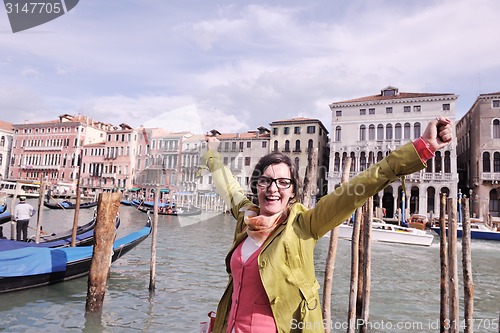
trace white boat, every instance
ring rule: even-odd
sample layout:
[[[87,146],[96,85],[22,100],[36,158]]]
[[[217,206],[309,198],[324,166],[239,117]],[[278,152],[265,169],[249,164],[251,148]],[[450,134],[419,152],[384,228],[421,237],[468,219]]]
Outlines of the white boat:
[[[425,246],[429,246],[433,243],[434,236],[426,231],[413,228],[409,228],[386,223],[380,219],[374,218],[372,225],[371,240],[377,242],[395,243],[404,244]],[[339,230],[339,238],[351,240],[352,236],[353,226],[345,223],[338,226]]]
[[[471,220],[470,226],[471,234],[471,239],[475,239],[490,240],[500,241],[500,232],[497,228],[488,226],[488,225],[481,221],[475,221]],[[460,222],[457,226],[457,237],[462,237],[462,225]],[[439,226],[435,226],[430,228],[439,235],[441,230]],[[448,230],[447,226],[445,230]]]
[[[3,193],[9,196],[13,196],[16,192],[16,186],[20,187],[17,193],[18,196],[24,196],[28,198],[39,198],[39,191],[40,187],[39,184],[24,182],[19,182],[7,180],[2,180],[0,183],[0,193]]]

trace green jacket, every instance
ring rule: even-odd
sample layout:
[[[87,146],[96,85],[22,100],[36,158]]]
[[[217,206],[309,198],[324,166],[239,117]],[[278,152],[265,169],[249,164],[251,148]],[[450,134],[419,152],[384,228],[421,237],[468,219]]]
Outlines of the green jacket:
[[[266,241],[258,258],[258,263],[262,282],[268,296],[275,321],[279,332],[324,332],[322,313],[318,291],[320,287],[315,275],[313,251],[317,241],[329,231],[350,217],[355,209],[363,205],[367,198],[374,195],[401,176],[413,173],[425,167],[412,143],[408,143],[369,168],[321,199],[313,209],[308,209],[300,203],[293,204],[287,219]],[[245,196],[239,184],[234,178],[228,168],[224,166],[218,153],[209,150],[205,157],[218,192],[231,208],[231,212],[237,221],[233,245],[226,259],[226,268],[229,274],[229,282],[218,306],[215,326],[213,332],[225,333],[227,328],[227,319],[230,309],[233,286],[229,263],[233,251],[247,236],[243,221],[244,213],[239,209],[252,204]]]

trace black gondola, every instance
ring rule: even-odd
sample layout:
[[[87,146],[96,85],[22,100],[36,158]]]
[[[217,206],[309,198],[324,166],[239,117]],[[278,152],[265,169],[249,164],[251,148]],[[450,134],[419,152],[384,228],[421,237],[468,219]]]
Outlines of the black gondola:
[[[0,293],[15,291],[62,282],[84,276],[89,273],[93,252],[93,246],[85,246],[81,247],[57,248],[38,248],[28,247],[15,250],[5,251],[0,252]],[[113,245],[112,263],[138,245],[148,237],[151,231],[151,224],[149,219],[145,227],[141,229],[115,241]]]
[[[55,202],[55,203],[44,201],[43,203],[45,207],[52,209],[74,209],[76,208],[76,204],[65,200],[66,201],[59,202]],[[94,202],[89,202],[81,203],[79,208],[82,209],[91,208],[97,206],[98,202],[96,201],[92,201]]]

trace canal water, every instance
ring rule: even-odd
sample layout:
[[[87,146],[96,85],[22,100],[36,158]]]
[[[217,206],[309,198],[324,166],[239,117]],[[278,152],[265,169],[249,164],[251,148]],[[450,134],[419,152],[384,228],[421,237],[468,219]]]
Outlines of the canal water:
[[[200,321],[206,321],[208,312],[215,309],[227,281],[224,264],[224,259],[233,235],[233,219],[228,215],[205,212],[201,216],[185,217],[159,216],[156,276],[156,290],[152,294],[148,291],[150,268],[151,237],[112,265],[102,312],[100,318],[85,318],[87,277],[50,286],[0,295],[0,332],[145,332],[198,332]],[[432,247],[423,247],[383,244],[372,244],[372,292],[370,302],[369,332],[439,332],[439,244],[436,237]],[[475,290],[475,332],[497,332],[500,302],[500,242],[473,241],[472,249]],[[340,239],[333,280],[332,303],[333,332],[345,332],[347,312],[350,274],[350,242]],[[70,229],[73,222],[74,211],[44,210],[42,215],[44,230],[48,232]],[[118,236],[142,228],[147,216],[132,207],[120,206],[121,225]],[[324,269],[329,240],[325,238],[319,241],[315,253],[318,280],[323,285]],[[93,214],[93,210],[80,210],[80,224],[87,223]],[[460,312],[463,319],[462,275],[460,266]],[[29,226],[34,227],[37,222],[33,218]],[[10,235],[8,226],[3,233]]]

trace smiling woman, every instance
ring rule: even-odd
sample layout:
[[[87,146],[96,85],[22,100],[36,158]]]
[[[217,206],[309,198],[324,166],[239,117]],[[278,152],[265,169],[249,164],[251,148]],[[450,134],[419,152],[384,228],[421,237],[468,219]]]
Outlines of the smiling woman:
[[[221,155],[215,150],[218,140],[212,136],[208,138],[209,151],[204,155],[207,168],[211,171],[217,191],[231,209],[231,213],[236,220],[236,227],[233,245],[226,259],[226,268],[230,275],[226,290],[219,304],[213,332],[245,332],[249,331],[268,332],[299,332],[301,327],[313,327],[312,332],[324,332],[323,321],[318,292],[320,287],[315,274],[314,251],[317,241],[329,231],[344,221],[369,198],[400,177],[424,168],[426,160],[433,156],[434,151],[447,145],[452,139],[452,129],[448,118],[439,118],[430,122],[422,137],[395,150],[382,160],[320,200],[315,208],[309,209],[297,201],[300,184],[297,170],[288,156],[279,152],[268,154],[261,158],[255,167],[250,180],[250,188],[258,200],[258,206],[246,198],[243,189],[222,161]],[[361,187],[363,191],[354,191]]]

